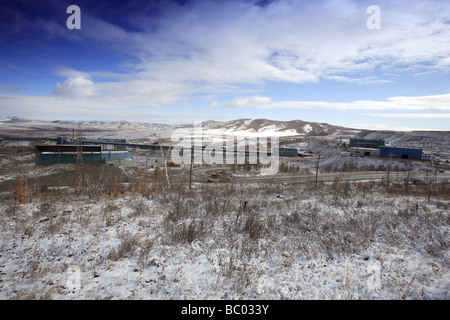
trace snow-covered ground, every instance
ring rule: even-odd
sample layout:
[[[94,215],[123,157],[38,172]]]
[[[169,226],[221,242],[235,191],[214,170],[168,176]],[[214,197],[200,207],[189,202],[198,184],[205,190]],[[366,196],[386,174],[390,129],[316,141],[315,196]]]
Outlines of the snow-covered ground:
[[[0,299],[316,299],[449,299],[450,280],[449,263],[449,199],[435,194],[429,202],[417,186],[410,186],[413,195],[385,191],[374,184],[352,185],[350,190],[336,192],[332,185],[322,185],[318,193],[308,187],[269,185],[250,186],[197,184],[191,194],[181,187],[171,191],[157,192],[149,185],[144,197],[136,192],[113,198],[104,194],[92,200],[82,194],[78,197],[66,188],[61,193],[41,194],[29,203],[16,205],[3,194],[0,209]]]

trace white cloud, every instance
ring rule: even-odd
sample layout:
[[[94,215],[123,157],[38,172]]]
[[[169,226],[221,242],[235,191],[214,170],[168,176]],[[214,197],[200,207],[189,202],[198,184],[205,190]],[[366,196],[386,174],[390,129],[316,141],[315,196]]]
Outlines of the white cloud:
[[[345,76],[324,76],[323,78],[327,80],[331,80],[339,82],[353,83],[360,84],[369,84],[384,83],[388,83],[393,82],[389,80],[379,79],[375,76],[371,76],[360,78],[353,78]]]
[[[398,131],[412,131],[417,130],[417,128],[405,127],[392,125],[376,124],[352,124],[348,126],[351,128],[365,130],[377,130]],[[423,128],[422,130],[433,131],[433,129],[427,129]]]
[[[191,123],[198,119],[208,120],[207,115],[194,113],[188,109],[182,113],[168,114],[161,110],[144,108],[131,108],[129,104],[124,107],[121,101],[114,99],[103,99],[99,97],[82,97],[75,99],[53,96],[30,96],[7,94],[0,94],[0,114],[3,116],[18,116],[31,119],[54,120],[94,120],[107,121],[124,120],[142,122],[160,122],[177,124],[182,123]]]
[[[368,113],[367,116],[379,117],[394,118],[416,118],[420,119],[431,118],[438,118],[436,119],[445,118],[450,118],[450,113],[382,113],[384,114],[376,113]]]
[[[270,97],[265,97],[259,96],[255,95],[257,96],[243,97],[238,97],[234,98],[231,102],[227,104],[223,104],[219,103],[216,101],[212,101],[210,105],[212,107],[222,107],[227,106],[225,107],[242,108],[264,108],[269,107],[274,105]]]
[[[77,76],[73,77],[70,77],[62,83],[58,83],[52,93],[52,95],[57,96],[77,98],[77,97],[92,96],[96,94],[96,88],[94,83],[92,80],[85,78],[81,76]]]
[[[262,84],[267,81],[291,82],[295,83],[316,82],[325,79],[358,83],[386,82],[369,73],[380,67],[386,70],[401,70],[411,72],[423,72],[423,65],[429,65],[429,69],[448,68],[450,33],[450,3],[443,1],[418,1],[405,3],[379,0],[377,4],[381,7],[382,22],[381,30],[368,30],[365,22],[369,16],[366,12],[367,5],[351,0],[338,1],[330,0],[307,2],[280,0],[272,3],[264,8],[258,7],[249,2],[231,1],[201,1],[182,6],[171,5],[157,17],[138,16],[134,23],[145,32],[130,32],[96,18],[88,17],[87,21],[98,31],[86,34],[89,39],[113,45],[113,50],[120,50],[139,59],[129,66],[134,70],[139,70],[139,77],[164,81],[205,83],[218,85],[227,84]],[[362,77],[358,73],[368,74]]]
[[[212,107],[249,108],[264,109],[276,109],[280,108],[303,109],[314,109],[319,108],[345,111],[346,110],[434,110],[450,111],[450,94],[443,95],[408,97],[393,97],[383,101],[365,101],[343,102],[317,101],[281,101],[275,102],[269,97],[255,96],[234,98],[230,103],[221,103],[214,101],[209,105]]]

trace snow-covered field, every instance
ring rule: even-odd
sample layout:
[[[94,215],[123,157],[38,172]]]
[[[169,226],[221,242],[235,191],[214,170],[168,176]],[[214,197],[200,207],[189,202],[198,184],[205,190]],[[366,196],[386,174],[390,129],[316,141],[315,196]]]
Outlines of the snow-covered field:
[[[402,184],[394,186],[388,193],[382,185],[361,183],[357,185],[320,185],[318,192],[308,186],[196,184],[192,192],[185,186],[173,186],[171,190],[148,184],[145,190],[126,192],[117,196],[99,193],[90,199],[84,192],[77,195],[69,188],[60,191],[48,190],[35,196],[27,203],[16,205],[7,193],[2,194],[0,209],[0,299],[449,299],[450,280],[449,265],[449,208],[448,185],[436,186],[429,202],[422,186],[410,186],[407,191]]]

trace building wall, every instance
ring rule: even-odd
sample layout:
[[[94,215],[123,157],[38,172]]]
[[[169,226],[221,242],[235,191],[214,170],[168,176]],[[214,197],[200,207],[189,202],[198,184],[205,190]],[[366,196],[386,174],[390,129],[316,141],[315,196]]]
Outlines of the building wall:
[[[350,148],[351,155],[352,154],[360,153],[359,154],[359,155],[364,156],[380,156],[380,149],[368,148],[361,148],[354,147]]]
[[[102,162],[105,162],[106,159],[132,159],[132,157],[130,153],[126,152],[112,152],[106,151],[108,152],[102,152],[101,157]]]
[[[380,147],[380,156],[385,157],[401,158],[406,159],[421,159],[422,157],[422,149],[401,148],[389,147]]]
[[[350,139],[349,147],[353,147],[372,148],[378,148],[385,145],[385,141],[381,140],[374,140],[356,139]]]
[[[68,152],[64,153],[60,152],[45,152],[41,153],[35,153],[35,165],[46,165],[64,163],[76,163],[77,154]],[[83,153],[83,163],[104,163],[106,159],[132,159],[131,153],[125,152],[108,152],[104,153],[96,152],[90,153]]]
[[[293,157],[298,156],[298,149],[294,148],[286,148],[280,147],[279,149],[278,147],[279,156],[284,156]]]
[[[76,153],[36,153],[35,156],[35,165],[44,165],[64,163],[76,163],[77,156]],[[97,163],[101,162],[101,155],[98,153],[93,153],[91,154],[83,154],[83,163]]]
[[[135,164],[133,160],[131,159],[106,159],[105,162],[106,165],[129,167],[135,167]]]

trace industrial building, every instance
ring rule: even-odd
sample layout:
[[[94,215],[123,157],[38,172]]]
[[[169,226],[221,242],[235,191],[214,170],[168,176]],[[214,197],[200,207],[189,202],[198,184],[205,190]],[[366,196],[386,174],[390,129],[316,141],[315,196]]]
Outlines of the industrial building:
[[[377,149],[385,145],[385,141],[381,140],[376,140],[356,139],[350,139],[349,146],[350,148],[354,147],[355,148],[366,148]]]
[[[421,160],[423,155],[422,153],[422,149],[404,148],[382,146],[381,148],[380,146],[380,156],[383,157],[395,158],[408,159],[412,159]]]
[[[361,156],[374,156],[394,158],[407,159],[411,159],[420,160],[426,157],[423,154],[422,149],[410,148],[403,148],[387,146],[385,145],[385,141],[381,140],[350,139],[350,155]]]
[[[130,153],[126,151],[110,151],[102,152],[100,145],[83,145],[81,149],[83,152],[79,152],[79,146],[75,145],[62,144],[60,145],[37,145],[35,148],[35,165],[46,165],[66,163],[77,163],[77,156],[80,155],[83,163],[105,163],[109,161],[108,165],[113,165],[121,161],[115,162],[111,160],[122,160],[127,159],[127,166],[131,166],[132,157]]]
[[[279,156],[294,157],[298,156],[299,154],[299,150],[296,148],[290,148],[280,147],[276,149],[278,149],[278,152]]]

